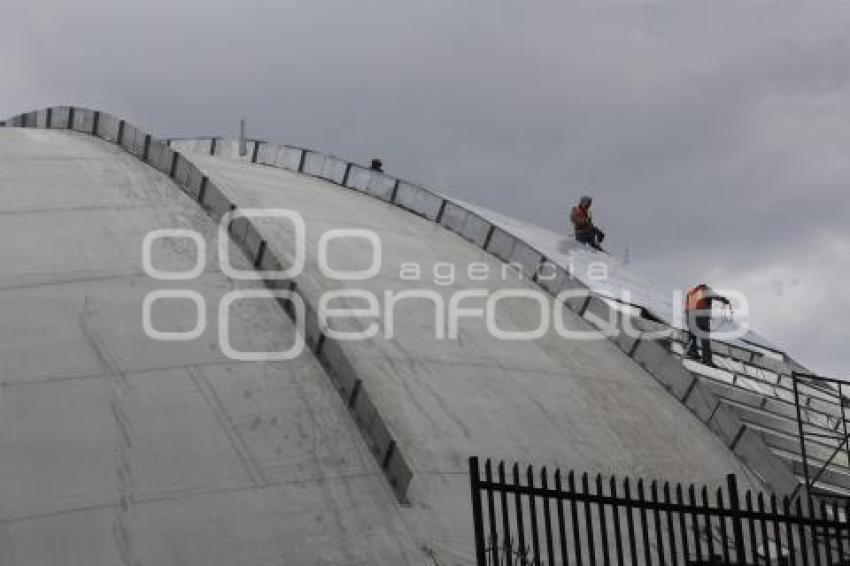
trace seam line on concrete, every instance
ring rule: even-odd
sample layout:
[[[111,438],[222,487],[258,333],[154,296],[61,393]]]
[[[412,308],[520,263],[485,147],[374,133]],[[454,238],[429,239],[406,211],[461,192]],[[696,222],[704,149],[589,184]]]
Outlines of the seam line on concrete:
[[[368,478],[373,477],[382,479],[382,474],[378,472],[363,472],[328,476],[322,475],[301,479],[271,482],[263,486],[249,485],[206,489],[202,488],[185,490],[181,492],[147,496],[134,499],[134,505],[147,505],[176,500],[203,496],[266,490],[286,486],[308,484],[320,484],[329,481]],[[32,521],[65,515],[114,508],[122,508],[122,503],[119,501],[114,503],[98,503],[90,505],[14,517],[0,518],[0,525]]]
[[[162,205],[138,203],[138,204],[93,205],[75,206],[60,206],[47,209],[30,209],[8,210],[0,210],[0,216],[17,215],[36,215],[54,213],[77,212],[102,211],[146,210],[168,210],[173,207]]]
[[[729,447],[733,451],[734,451],[738,443],[742,437],[745,431],[746,427],[746,425],[742,425],[736,434],[736,435],[733,440]]]
[[[705,422],[706,422],[706,424],[711,422],[719,408],[721,404],[722,403],[723,403],[722,399],[718,399],[711,413]]]
[[[633,358],[635,353],[637,349],[641,343],[642,339],[641,338],[637,338],[627,353],[628,357]]]
[[[11,292],[23,289],[32,289],[46,287],[65,285],[72,285],[80,283],[127,280],[143,278],[148,280],[149,276],[144,272],[129,271],[131,272],[119,273],[100,276],[76,278],[70,278],[65,280],[61,280],[26,282],[18,283],[5,286],[0,286],[0,293],[7,291]],[[201,277],[207,274],[221,274],[222,272],[217,268],[212,267],[205,270]]]
[[[681,400],[682,403],[685,404],[696,387],[698,382],[698,378],[692,375],[692,380],[687,389]]]
[[[187,370],[192,381],[219,423],[224,433],[228,438],[234,451],[251,481],[258,486],[264,486],[268,483],[255,457],[239,433],[216,392],[199,369],[194,366],[189,366]]]
[[[92,379],[103,379],[111,377],[111,374],[101,372],[99,373],[93,373],[49,376],[41,376],[30,378],[15,378],[0,382],[0,386],[5,387],[16,388],[25,387],[31,385],[42,385],[57,382]],[[193,363],[182,365],[151,367],[141,369],[123,370],[124,377],[131,380],[138,376],[143,376],[149,374],[174,370],[186,370],[192,367],[203,368],[225,367],[232,366],[243,362],[237,362],[230,360],[221,360],[223,361],[200,363]]]
[[[505,370],[511,372],[530,372],[559,378],[570,377],[575,378],[575,375],[570,375],[566,372],[531,366],[521,367],[502,363],[496,364],[477,363],[459,360],[448,360],[441,358],[420,357],[416,358],[422,362],[435,365],[458,367],[479,367],[497,370]],[[383,353],[379,355],[352,355],[350,359],[383,359],[391,361],[398,361],[409,362],[410,358],[401,356],[397,356],[387,353]],[[596,377],[588,378],[597,381],[605,380],[607,378]],[[653,384],[658,382],[653,376]],[[616,380],[611,380],[611,382],[619,382]]]

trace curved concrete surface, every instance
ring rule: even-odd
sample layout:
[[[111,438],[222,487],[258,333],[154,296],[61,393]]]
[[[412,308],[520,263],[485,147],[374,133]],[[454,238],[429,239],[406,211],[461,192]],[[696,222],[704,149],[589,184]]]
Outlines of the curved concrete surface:
[[[309,351],[293,361],[272,363],[233,362],[220,353],[214,323],[194,342],[158,342],[144,335],[141,322],[142,300],[150,290],[190,288],[205,297],[208,321],[216,321],[218,301],[228,290],[258,287],[255,283],[234,282],[218,271],[214,247],[208,247],[204,273],[192,281],[155,281],[142,271],[142,241],[148,230],[189,227],[215,242],[215,225],[170,179],[111,144],[75,132],[5,128],[0,131],[0,263],[0,471],[0,561],[4,566],[57,565],[111,565],[422,564],[422,555],[407,530],[398,504],[336,392]],[[282,310],[255,300],[233,303],[230,332],[242,350],[277,350],[290,345],[294,327]],[[153,247],[153,261],[159,269],[182,270],[194,266],[197,252],[188,240],[163,240]],[[156,329],[174,331],[191,329],[196,308],[186,300],[166,300],[152,309]],[[249,261],[235,255],[234,266],[250,270]]]
[[[381,333],[368,341],[347,342],[342,345],[414,472],[408,495],[419,536],[440,556],[469,556],[466,457],[473,454],[580,470],[719,484],[729,471],[748,474],[724,444],[648,374],[607,339],[580,342],[561,339],[553,330],[534,342],[503,341],[490,336],[480,319],[463,320],[457,341],[434,338],[434,307],[427,300],[401,300],[394,305],[395,337],[388,341]],[[454,293],[473,290],[535,289],[512,269],[503,280],[501,262],[441,226],[409,214],[383,201],[304,175],[201,154],[187,154],[231,199],[246,208],[289,208],[303,215],[307,232],[307,266],[295,283],[307,299],[317,302],[322,294],[339,289],[361,289],[379,296],[384,317],[384,291],[422,290],[439,294],[447,304]],[[317,242],[323,232],[345,228],[368,229],[380,235],[382,243],[381,272],[366,281],[343,282],[322,275],[316,263]],[[349,240],[330,246],[328,264],[339,269],[362,269],[369,264],[370,246],[361,240]],[[500,300],[496,321],[502,330],[532,329],[539,325],[527,300]],[[291,257],[293,236],[289,222],[262,222],[261,229],[270,245],[285,257]],[[453,284],[443,286],[433,279],[433,267],[443,261],[459,267]],[[464,270],[470,262],[488,266],[491,276],[484,281],[472,280]],[[594,328],[562,306],[566,327],[594,332]],[[402,279],[402,263],[420,263],[423,277],[416,281]],[[482,307],[482,298],[466,300],[464,308]],[[364,306],[362,300],[339,301],[350,309]]]
[[[673,385],[640,367],[686,372],[663,347],[642,339],[639,343],[564,340],[551,330],[533,342],[500,341],[486,331],[480,317],[461,318],[458,339],[435,339],[435,310],[431,300],[402,298],[391,308],[384,293],[419,291],[446,302],[466,292],[463,308],[480,308],[493,293],[538,288],[496,258],[509,259],[533,273],[541,254],[428,192],[317,153],[259,144],[247,161],[212,157],[204,145],[185,147],[187,160],[130,125],[102,113],[64,108],[13,119],[11,125],[67,125],[114,141],[150,166],[109,144],[68,131],[1,129],[10,221],[0,254],[11,268],[0,283],[3,345],[16,353],[1,358],[4,385],[0,395],[0,455],[0,483],[24,494],[0,503],[0,557],[28,564],[69,556],[69,564],[129,563],[462,564],[471,562],[471,529],[465,459],[474,454],[566,468],[716,485],[732,470],[760,489],[727,445],[745,461],[763,458],[758,442],[694,381]],[[307,321],[308,349],[294,361],[274,363],[235,362],[220,354],[213,323],[199,340],[177,343],[155,342],[142,334],[139,311],[146,292],[158,288],[195,290],[205,297],[210,322],[224,292],[261,285],[233,282],[215,268],[215,227],[192,199],[200,201],[214,219],[231,208],[290,208],[304,217],[307,233],[306,267],[292,282],[312,310],[329,291],[359,289],[378,298],[378,335],[360,342],[333,341]],[[210,243],[204,274],[193,281],[153,281],[141,272],[141,241],[149,230],[184,227],[200,231]],[[383,250],[378,274],[363,281],[343,282],[325,275],[316,263],[320,235],[339,228],[367,228],[380,236]],[[241,300],[232,307],[231,335],[240,349],[274,351],[292,343],[294,328],[281,307]],[[257,218],[249,224],[233,222],[231,233],[250,259],[233,246],[233,264],[241,269],[285,263],[294,254],[292,229],[285,221]],[[499,300],[495,321],[503,331],[535,328],[540,316],[527,299]],[[328,263],[339,269],[365,268],[371,256],[366,240],[334,240]],[[192,304],[164,300],[154,312],[156,328],[185,331],[195,319]],[[157,248],[156,264],[179,270],[195,263],[194,246],[171,239]],[[575,309],[557,308],[567,328],[598,334],[578,313],[608,311],[597,298]],[[251,160],[279,161],[313,176],[250,164]],[[373,321],[348,319],[330,324],[361,331]],[[388,309],[394,313],[395,337],[384,339]],[[485,267],[490,275],[482,279],[465,271],[469,263]],[[26,474],[35,461],[44,463],[46,477]],[[8,391],[36,387],[26,398],[9,397]],[[338,388],[353,405],[354,420],[333,388]],[[362,300],[337,300],[336,306],[361,307]],[[403,266],[414,262],[422,269],[416,278]],[[409,505],[398,505],[385,478]],[[216,153],[236,158],[233,143]],[[447,264],[456,270],[452,282],[445,281]],[[60,541],[41,549],[41,536]],[[772,459],[756,472],[775,469]]]
[[[301,148],[257,141],[253,142],[253,151],[241,156],[234,154],[235,142],[218,138],[171,140],[170,145],[175,149],[237,159],[305,174],[390,202],[399,208],[436,222],[498,258],[515,266],[552,295],[564,290],[590,293],[590,300],[567,300],[568,307],[602,329],[612,317],[615,330],[624,330],[626,323],[643,331],[638,338],[632,333],[615,332],[612,338],[622,351],[641,365],[726,443],[776,494],[799,494],[799,475],[788,465],[785,453],[775,452],[775,439],[753,423],[750,414],[727,402],[729,395],[703,383],[703,368],[681,363],[680,348],[687,340],[687,334],[666,323],[653,322],[666,311],[672,312],[672,291],[666,291],[631,272],[611,258],[590,251],[565,240],[552,232],[440,194],[430,189],[375,172],[336,157]],[[791,379],[791,372],[800,369],[796,363],[750,330],[748,337],[728,343],[713,341],[724,379],[745,392],[752,389],[752,375],[771,384],[770,388],[758,387],[766,396],[763,403],[771,404],[772,386]],[[612,301],[608,297],[619,297],[626,290],[633,296]],[[598,279],[598,266],[605,267],[605,278]],[[830,482],[829,491],[848,482]],[[398,487],[397,474],[389,473],[389,478]],[[403,456],[396,450],[395,461],[404,462]],[[379,429],[386,430],[382,419]]]

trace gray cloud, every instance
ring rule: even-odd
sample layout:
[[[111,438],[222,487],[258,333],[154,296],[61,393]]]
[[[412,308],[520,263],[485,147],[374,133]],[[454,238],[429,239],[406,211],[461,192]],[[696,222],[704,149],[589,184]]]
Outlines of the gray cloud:
[[[850,141],[850,8],[842,3],[718,2],[474,2],[306,1],[221,3],[199,2],[48,2],[36,0],[9,7],[0,28],[0,76],[8,86],[0,95],[0,112],[9,113],[53,103],[74,103],[112,110],[167,136],[232,132],[243,114],[255,135],[314,147],[363,160],[381,154],[392,173],[445,188],[463,198],[566,232],[568,207],[581,193],[592,192],[615,253],[629,246],[636,268],[679,287],[705,278],[717,286],[737,287],[752,297],[754,326],[819,370],[850,374],[846,317],[850,310],[850,294],[841,281],[850,274],[847,258],[850,164],[846,156]]]

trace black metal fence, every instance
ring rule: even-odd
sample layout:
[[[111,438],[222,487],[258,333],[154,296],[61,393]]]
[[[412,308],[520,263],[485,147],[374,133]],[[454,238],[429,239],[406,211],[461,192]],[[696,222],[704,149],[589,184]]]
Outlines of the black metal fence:
[[[478,458],[472,457],[469,461],[477,565],[481,566],[596,565],[622,565],[777,564],[825,566],[850,563],[850,507],[831,503],[783,499],[747,491],[741,500],[734,475],[727,476],[726,491],[719,487],[712,493],[705,487],[686,486],[637,480],[581,476],[556,470],[551,476],[545,468],[536,473],[530,465],[522,472],[516,463],[507,471],[503,461],[494,467],[488,459],[481,470]]]
[[[834,476],[846,476],[850,470],[850,448],[847,418],[849,400],[846,394],[850,386],[847,382],[794,371],[792,375],[794,397],[802,463],[802,468],[807,493],[829,497],[846,499],[846,495],[829,489],[830,484],[837,483]]]

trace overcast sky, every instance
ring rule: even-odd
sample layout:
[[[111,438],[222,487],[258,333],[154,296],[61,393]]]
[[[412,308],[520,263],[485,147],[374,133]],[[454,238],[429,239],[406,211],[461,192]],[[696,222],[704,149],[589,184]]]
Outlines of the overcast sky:
[[[593,1],[578,3],[534,1],[388,0],[193,2],[150,0],[136,2],[14,0],[4,3],[0,32],[0,116],[59,103],[109,110],[163,136],[235,133],[240,115],[247,118],[251,135],[302,145],[361,160],[380,154],[390,173],[438,187],[465,199],[566,233],[568,209],[583,192],[593,195],[597,215],[615,255],[630,249],[632,266],[677,287],[703,280],[715,286],[740,289],[751,297],[753,326],[815,370],[850,378],[850,286],[850,31],[850,2]]]

